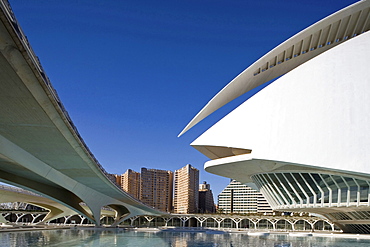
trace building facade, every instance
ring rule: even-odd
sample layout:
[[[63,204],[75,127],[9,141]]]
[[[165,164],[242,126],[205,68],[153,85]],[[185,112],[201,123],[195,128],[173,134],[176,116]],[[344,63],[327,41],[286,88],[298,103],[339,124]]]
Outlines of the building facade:
[[[172,210],[173,178],[173,172],[164,170],[154,169],[141,168],[140,193],[140,200],[145,204],[153,207],[157,209],[165,212],[169,212]]]
[[[264,197],[262,193],[259,193],[258,197],[257,195],[257,213],[270,214],[274,213],[272,208],[269,204],[265,197]]]
[[[238,213],[242,214],[257,213],[272,213],[272,209],[259,191],[253,189],[237,181],[233,180],[227,186],[218,196],[218,208],[219,212],[226,213]]]
[[[198,210],[198,204],[199,196],[198,198],[199,174],[199,170],[195,168],[189,164],[175,171],[174,176],[175,191],[174,192],[174,213],[182,213],[186,214],[191,213],[196,213]]]
[[[207,184],[205,180],[203,183],[199,185],[199,200],[198,213],[212,213],[216,212],[216,208],[214,202],[212,190],[210,188],[210,184]]]
[[[210,114],[232,100],[258,87],[259,91],[196,139],[191,145],[211,159],[205,165],[205,171],[231,178],[259,189],[264,195],[274,210],[297,212],[311,212],[327,217],[345,232],[370,233],[370,167],[367,163],[370,159],[370,106],[369,102],[370,82],[369,64],[370,50],[370,0],[360,1],[325,18],[293,36],[256,61],[227,85],[205,106],[187,126],[182,133],[190,128]]]
[[[140,173],[132,170],[131,169],[127,169],[125,173],[121,175],[121,188],[136,199],[140,199]]]

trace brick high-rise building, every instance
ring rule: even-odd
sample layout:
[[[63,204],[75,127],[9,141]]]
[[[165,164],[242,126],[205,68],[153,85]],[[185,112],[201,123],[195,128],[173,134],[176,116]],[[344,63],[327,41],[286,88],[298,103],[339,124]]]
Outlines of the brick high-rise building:
[[[164,170],[153,169],[141,168],[140,196],[140,200],[147,205],[151,206],[157,209],[162,211],[169,212],[172,210],[172,204],[173,182],[173,172]]]
[[[125,173],[121,175],[121,188],[129,194],[135,198],[138,199],[140,198],[140,173],[132,170],[130,169],[128,169]]]
[[[198,196],[199,190],[198,192],[199,180],[199,170],[195,168],[188,164],[182,168],[175,171],[174,180],[175,185],[174,202],[174,213],[196,213],[198,210],[198,202],[199,198]]]
[[[214,202],[212,190],[210,188],[210,184],[207,184],[205,180],[202,185],[201,183],[199,186],[199,200],[198,213],[214,213],[216,210]]]

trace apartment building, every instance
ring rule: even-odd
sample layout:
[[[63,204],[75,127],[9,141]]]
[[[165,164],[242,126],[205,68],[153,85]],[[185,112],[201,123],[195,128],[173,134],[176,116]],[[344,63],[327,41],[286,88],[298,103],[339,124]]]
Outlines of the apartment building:
[[[224,213],[269,213],[273,211],[261,193],[251,188],[246,185],[232,179],[229,184],[218,196],[218,210]]]
[[[131,169],[127,169],[125,173],[121,175],[121,188],[136,199],[140,199],[140,173],[132,170]]]
[[[141,168],[140,191],[140,200],[147,205],[151,206],[157,209],[165,212],[169,212],[172,210],[173,178],[173,173],[172,171],[153,169]]]
[[[175,185],[174,200],[173,205],[174,203],[174,213],[185,213],[183,214],[192,213],[196,213],[198,210],[199,196],[199,170],[193,167],[189,163],[187,165],[175,171],[174,180]]]

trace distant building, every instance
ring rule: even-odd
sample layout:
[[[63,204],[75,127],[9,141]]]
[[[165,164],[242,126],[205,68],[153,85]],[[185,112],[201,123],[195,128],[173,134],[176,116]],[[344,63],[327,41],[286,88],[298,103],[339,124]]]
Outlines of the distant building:
[[[223,213],[266,213],[273,212],[271,208],[268,204],[266,200],[261,193],[239,182],[232,180],[228,186],[218,195],[218,210]]]
[[[174,213],[196,213],[198,210],[198,203],[199,197],[198,199],[199,174],[199,170],[195,168],[188,164],[182,168],[175,171],[174,180],[175,185],[174,202]]]
[[[257,198],[257,212],[260,213],[273,213],[273,210],[266,199],[265,198],[261,192],[260,194]]]
[[[141,168],[140,196],[140,200],[147,205],[151,206],[157,209],[162,211],[169,212],[172,210],[172,205],[173,183],[173,172],[164,170],[153,169]]]
[[[108,174],[108,178],[119,187],[121,187],[121,176],[117,174]]]
[[[210,184],[207,184],[205,180],[202,185],[201,183],[199,186],[199,200],[198,213],[212,213],[216,212],[216,210],[214,202],[212,190],[210,188]]]
[[[130,169],[128,169],[125,173],[121,175],[121,188],[129,194],[135,198],[138,199],[140,198],[140,173],[132,170]]]

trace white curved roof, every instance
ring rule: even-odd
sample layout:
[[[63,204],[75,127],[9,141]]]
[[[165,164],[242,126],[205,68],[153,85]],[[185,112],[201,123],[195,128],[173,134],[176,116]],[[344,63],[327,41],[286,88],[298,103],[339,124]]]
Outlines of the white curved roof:
[[[361,35],[314,58],[281,77],[238,107],[210,128],[190,144],[213,160],[209,161],[205,164],[205,170],[211,173],[232,178],[244,183],[252,181],[251,175],[260,173],[306,171],[356,176],[360,179],[369,180],[370,168],[369,164],[370,156],[370,106],[369,102],[370,88],[369,58],[370,54],[370,31]],[[231,147],[251,151],[244,154],[229,152],[229,157],[220,156],[215,159],[209,155],[209,146],[214,157],[220,153],[218,147]]]
[[[247,92],[263,84],[288,72],[316,56],[358,35],[370,30],[370,0],[363,0],[341,10],[327,17],[305,29],[273,49],[250,66],[240,74],[227,85],[206,104],[203,108],[189,123],[179,135],[180,136],[206,117],[221,107]]]

